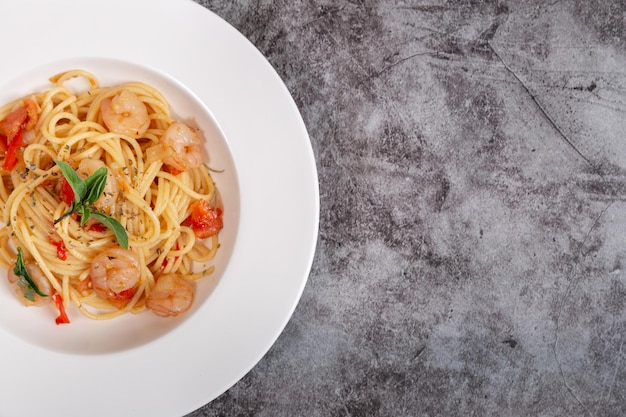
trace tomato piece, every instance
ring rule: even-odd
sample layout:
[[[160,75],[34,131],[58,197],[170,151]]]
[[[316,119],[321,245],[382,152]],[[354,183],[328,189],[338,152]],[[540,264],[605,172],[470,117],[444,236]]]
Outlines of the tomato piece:
[[[59,311],[59,315],[56,319],[56,323],[57,325],[62,324],[67,324],[71,323],[65,311],[62,298],[58,293],[55,293],[52,297]]]
[[[176,176],[183,172],[185,172],[174,167],[168,166],[167,168],[169,172],[170,173]]]
[[[9,140],[16,135],[19,130],[21,130],[28,117],[28,112],[25,106],[21,106],[7,115],[0,123],[0,132],[6,136]]]
[[[74,192],[69,183],[64,177],[62,180],[60,189],[59,194],[59,198],[69,206],[73,202],[74,198]]]
[[[39,108],[38,104],[34,101],[30,99],[24,99],[23,104],[27,114],[26,118],[23,123],[24,129],[29,130],[33,129],[36,125],[39,119]]]
[[[192,204],[190,216],[185,220],[185,224],[192,228],[196,237],[202,239],[210,237],[218,233],[223,227],[222,211],[220,208],[212,207],[207,200],[199,200]]]
[[[23,130],[20,126],[20,128],[12,139],[10,135],[7,136],[10,141],[6,152],[6,156],[3,164],[2,169],[6,171],[11,171],[17,165],[18,159],[18,152],[20,148],[24,145],[23,140]]]
[[[108,230],[106,226],[99,222],[93,222],[88,228],[89,231],[102,232]]]
[[[117,308],[120,309],[124,308],[130,301],[136,293],[136,289],[133,287],[122,291],[118,293],[116,293],[110,290],[108,291],[107,296],[108,301]]]
[[[35,127],[39,119],[39,107],[37,103],[30,99],[23,99],[23,105],[9,113],[0,123],[0,132],[7,137],[11,138],[17,134],[18,130],[22,129],[29,130]]]
[[[7,137],[4,135],[0,133],[0,156],[5,156],[8,148],[7,141]]]

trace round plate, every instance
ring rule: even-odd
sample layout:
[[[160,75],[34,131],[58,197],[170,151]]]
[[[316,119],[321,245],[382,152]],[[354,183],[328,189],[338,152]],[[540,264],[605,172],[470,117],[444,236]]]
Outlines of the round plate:
[[[0,404],[0,415],[95,416],[170,416],[186,414],[204,405],[233,385],[260,360],[277,338],[291,316],[306,283],[315,250],[319,215],[319,195],[315,162],[306,129],[291,96],[269,63],[242,35],[210,11],[188,0],[27,1],[0,3],[0,15],[5,16],[0,32],[3,37],[3,62],[0,68],[0,100],[4,101],[46,87],[46,78],[69,67],[82,67],[93,72],[103,85],[139,77],[165,91],[176,114],[186,119],[195,115],[210,143],[207,147],[212,166],[225,172],[215,176],[226,206],[224,234],[215,276],[202,283],[193,311],[178,320],[156,319],[150,313],[97,323],[73,314],[71,325],[56,326],[49,310],[20,307],[7,286],[0,282],[0,384],[6,391]]]

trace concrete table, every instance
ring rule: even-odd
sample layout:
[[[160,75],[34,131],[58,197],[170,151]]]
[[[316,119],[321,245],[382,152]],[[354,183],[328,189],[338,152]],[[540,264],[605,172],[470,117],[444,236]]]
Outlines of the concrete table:
[[[320,238],[312,272],[297,310],[276,344],[249,374],[223,395],[188,416],[622,416],[626,413],[626,129],[626,3],[620,0],[492,1],[258,1],[196,0],[240,30],[271,62],[295,99],[309,131],[319,171],[321,198]]]

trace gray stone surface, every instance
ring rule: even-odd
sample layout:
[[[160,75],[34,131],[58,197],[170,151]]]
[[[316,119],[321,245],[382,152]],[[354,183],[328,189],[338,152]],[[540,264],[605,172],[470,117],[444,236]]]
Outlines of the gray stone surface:
[[[626,4],[623,0],[487,1],[344,1],[268,1],[196,0],[239,29],[270,60],[296,100],[310,134],[319,172],[321,199],[321,222],[318,248],[310,278],[299,305],[283,334],[262,361],[232,389],[189,416],[626,416],[626,214]]]

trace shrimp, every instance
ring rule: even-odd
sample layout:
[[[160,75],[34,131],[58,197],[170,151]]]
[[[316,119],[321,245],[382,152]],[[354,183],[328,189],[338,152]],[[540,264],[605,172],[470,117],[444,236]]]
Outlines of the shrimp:
[[[102,252],[93,259],[91,269],[90,276],[93,288],[95,292],[100,298],[108,300],[110,303],[119,309],[125,307],[135,294],[136,286],[139,281],[141,271],[139,257],[135,252],[118,247],[113,247]]]
[[[113,206],[116,201],[119,194],[119,184],[112,172],[107,168],[108,173],[105,187],[101,196],[93,205],[97,209],[107,214],[111,214],[113,210]],[[103,161],[95,159],[87,158],[82,160],[81,160],[78,166],[77,173],[83,178],[85,178],[92,174],[101,167],[105,166]]]
[[[160,277],[151,291],[145,302],[146,307],[150,309],[156,314],[163,317],[172,316],[176,316],[187,311],[191,306],[193,302],[195,291],[195,287],[194,283],[176,274],[168,274]]]
[[[101,111],[103,120],[109,131],[128,136],[134,139],[141,137],[147,130],[151,121],[147,111],[146,105],[142,102],[136,94],[128,90],[123,90],[113,98],[109,97],[102,100],[101,105]]]
[[[202,142],[196,131],[184,124],[179,122],[173,122],[168,128],[160,139],[159,144],[165,148],[169,156],[163,159],[163,163],[181,172],[198,167],[202,165]]]
[[[44,297],[34,293],[34,302],[27,299],[18,284],[18,278],[13,269],[14,268],[9,268],[7,276],[8,280],[14,287],[15,293],[25,306],[41,306],[50,302],[51,297],[48,296]],[[50,283],[38,265],[31,262],[24,263],[24,265],[29,275],[38,288],[43,294],[50,295],[53,291]]]

